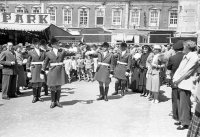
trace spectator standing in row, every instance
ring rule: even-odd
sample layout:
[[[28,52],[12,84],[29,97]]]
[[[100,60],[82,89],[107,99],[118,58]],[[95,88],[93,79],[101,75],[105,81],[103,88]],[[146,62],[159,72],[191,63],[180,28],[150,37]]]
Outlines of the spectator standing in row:
[[[170,71],[171,71],[170,77],[173,77],[180,64],[180,62],[181,62],[184,55],[183,50],[183,42],[185,41],[181,40],[179,41],[173,45],[173,49],[175,50],[176,54],[170,57],[167,65],[167,69]],[[173,85],[173,83],[171,82],[169,83],[172,83],[171,88],[172,86],[172,116],[174,120],[179,121],[178,108],[179,106],[177,101],[178,97],[178,88]],[[174,124],[178,124],[180,123],[176,123]]]
[[[3,69],[2,72],[3,76],[2,81],[2,99],[4,99],[9,100],[11,96],[12,97],[16,97],[16,85],[17,71],[17,67],[16,56],[13,48],[13,44],[10,42],[8,42],[7,45],[7,50],[3,51],[0,56],[0,64],[3,65]]]
[[[173,82],[175,87],[178,87],[178,102],[179,108],[178,106],[179,118],[180,126],[176,129],[181,130],[187,129],[190,123],[191,119],[191,102],[190,98],[191,96],[191,92],[193,85],[194,77],[198,67],[198,56],[196,51],[196,45],[194,41],[188,40],[189,41],[185,41],[183,45],[184,47],[184,51],[185,55],[184,55],[182,60],[178,68],[173,77]]]
[[[17,94],[21,94],[20,89],[20,87],[25,87],[26,85],[26,77],[23,65],[27,62],[24,62],[24,59],[22,53],[22,47],[21,45],[17,45],[16,48],[15,52],[16,56],[18,70],[17,79]]]

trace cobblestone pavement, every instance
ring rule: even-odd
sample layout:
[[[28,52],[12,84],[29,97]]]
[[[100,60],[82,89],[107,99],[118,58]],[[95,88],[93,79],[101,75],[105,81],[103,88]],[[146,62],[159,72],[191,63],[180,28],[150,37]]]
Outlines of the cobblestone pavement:
[[[168,115],[171,111],[171,89],[165,86],[161,88],[162,92],[161,99],[163,101],[158,104],[152,104],[145,98],[135,93],[128,93],[125,97],[117,96],[109,96],[109,101],[108,102],[102,101],[96,101],[97,95],[99,94],[98,89],[98,82],[86,82],[82,81],[80,82],[75,82],[71,84],[67,84],[63,86],[61,101],[63,108],[50,109],[50,96],[41,96],[46,101],[42,102],[38,102],[34,104],[31,103],[32,100],[31,91],[23,91],[24,95],[21,97],[15,98],[8,101],[0,100],[0,137],[183,137],[187,135],[187,130],[181,131],[176,130],[177,126],[173,125],[175,121]],[[110,86],[109,95],[114,91],[114,80]]]

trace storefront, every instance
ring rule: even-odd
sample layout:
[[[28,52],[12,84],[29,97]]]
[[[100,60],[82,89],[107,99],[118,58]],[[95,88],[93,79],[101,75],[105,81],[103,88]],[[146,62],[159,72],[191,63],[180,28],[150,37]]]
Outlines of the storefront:
[[[46,39],[47,41],[53,37],[56,37],[59,41],[63,35],[64,36],[73,37],[70,33],[52,24],[50,24],[50,15],[48,14],[25,14],[5,13],[0,13],[0,44],[4,44],[8,42],[9,41],[14,43],[15,44],[28,42],[31,43],[33,37],[37,37],[40,39]]]

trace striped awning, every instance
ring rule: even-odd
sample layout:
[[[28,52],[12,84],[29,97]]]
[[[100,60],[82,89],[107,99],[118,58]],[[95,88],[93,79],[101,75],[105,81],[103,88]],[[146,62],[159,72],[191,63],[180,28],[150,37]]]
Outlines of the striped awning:
[[[0,29],[5,30],[10,30],[25,31],[42,31],[49,27],[49,25],[42,25],[28,24],[14,24],[4,23],[0,23]]]

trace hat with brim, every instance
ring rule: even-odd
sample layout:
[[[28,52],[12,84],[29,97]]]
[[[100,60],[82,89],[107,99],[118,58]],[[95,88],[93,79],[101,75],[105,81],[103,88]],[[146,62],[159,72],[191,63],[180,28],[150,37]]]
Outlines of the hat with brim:
[[[183,46],[184,40],[180,40],[178,41],[173,45],[173,49],[176,50],[180,50],[184,48]]]
[[[153,48],[155,49],[157,49],[161,50],[162,49],[160,45],[154,45]]]

